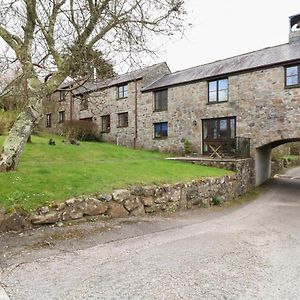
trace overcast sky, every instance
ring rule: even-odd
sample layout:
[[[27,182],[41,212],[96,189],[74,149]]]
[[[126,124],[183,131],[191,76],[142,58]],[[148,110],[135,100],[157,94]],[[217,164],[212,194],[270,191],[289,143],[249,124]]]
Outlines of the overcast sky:
[[[193,25],[192,29],[187,29],[185,33],[185,37],[173,42],[167,42],[160,48],[164,50],[158,54],[157,62],[163,61],[167,62],[172,71],[175,71],[210,62],[259,49],[282,44],[288,42],[289,26],[289,16],[300,13],[300,0],[190,0],[186,0],[187,4],[188,19]]]

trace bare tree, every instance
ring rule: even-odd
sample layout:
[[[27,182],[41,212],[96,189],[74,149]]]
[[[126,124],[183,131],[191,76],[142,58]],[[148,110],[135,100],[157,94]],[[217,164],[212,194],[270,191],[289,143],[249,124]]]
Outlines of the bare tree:
[[[18,117],[6,140],[1,153],[0,164],[0,171],[16,170],[24,146],[34,127],[39,121],[43,115],[43,102],[49,94],[54,92],[67,76],[76,75],[80,76],[87,73],[92,64],[99,64],[100,70],[104,60],[109,60],[118,54],[126,55],[131,58],[133,53],[141,53],[152,51],[149,47],[149,41],[160,35],[170,35],[183,29],[184,0],[0,0],[0,39],[9,47],[13,62],[19,64],[26,82],[28,98],[28,104],[25,109]],[[46,82],[41,77],[51,73]],[[97,62],[96,56],[100,58]]]

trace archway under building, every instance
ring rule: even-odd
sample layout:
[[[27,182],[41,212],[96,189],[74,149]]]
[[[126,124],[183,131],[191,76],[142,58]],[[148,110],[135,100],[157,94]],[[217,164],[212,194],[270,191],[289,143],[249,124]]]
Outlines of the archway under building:
[[[256,185],[258,186],[260,185],[266,181],[271,178],[271,166],[272,150],[277,147],[284,144],[296,142],[300,142],[300,137],[298,138],[293,138],[285,139],[274,141],[259,147],[255,149],[255,173]]]

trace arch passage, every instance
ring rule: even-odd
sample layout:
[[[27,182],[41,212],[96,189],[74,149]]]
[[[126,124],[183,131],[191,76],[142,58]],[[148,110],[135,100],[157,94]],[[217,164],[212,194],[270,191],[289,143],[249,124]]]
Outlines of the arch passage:
[[[271,159],[272,149],[276,147],[287,143],[296,142],[300,142],[300,137],[298,138],[293,138],[278,140],[272,142],[263,146],[256,148],[255,155],[255,166],[256,180],[256,184],[257,186],[261,184],[267,180],[271,177]]]

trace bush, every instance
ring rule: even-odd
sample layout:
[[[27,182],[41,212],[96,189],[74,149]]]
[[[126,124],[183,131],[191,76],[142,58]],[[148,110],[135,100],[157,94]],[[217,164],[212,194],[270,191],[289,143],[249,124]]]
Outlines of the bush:
[[[97,140],[98,138],[98,127],[96,123],[88,121],[78,120],[74,120],[76,121],[66,121],[63,123],[62,130],[62,134],[68,139],[74,139],[84,141],[93,140]]]
[[[222,199],[218,196],[214,196],[212,199],[212,203],[214,206],[218,206],[221,205],[222,201]]]
[[[185,139],[184,144],[184,150],[185,154],[191,154],[192,152],[191,144],[189,140],[187,139]]]

